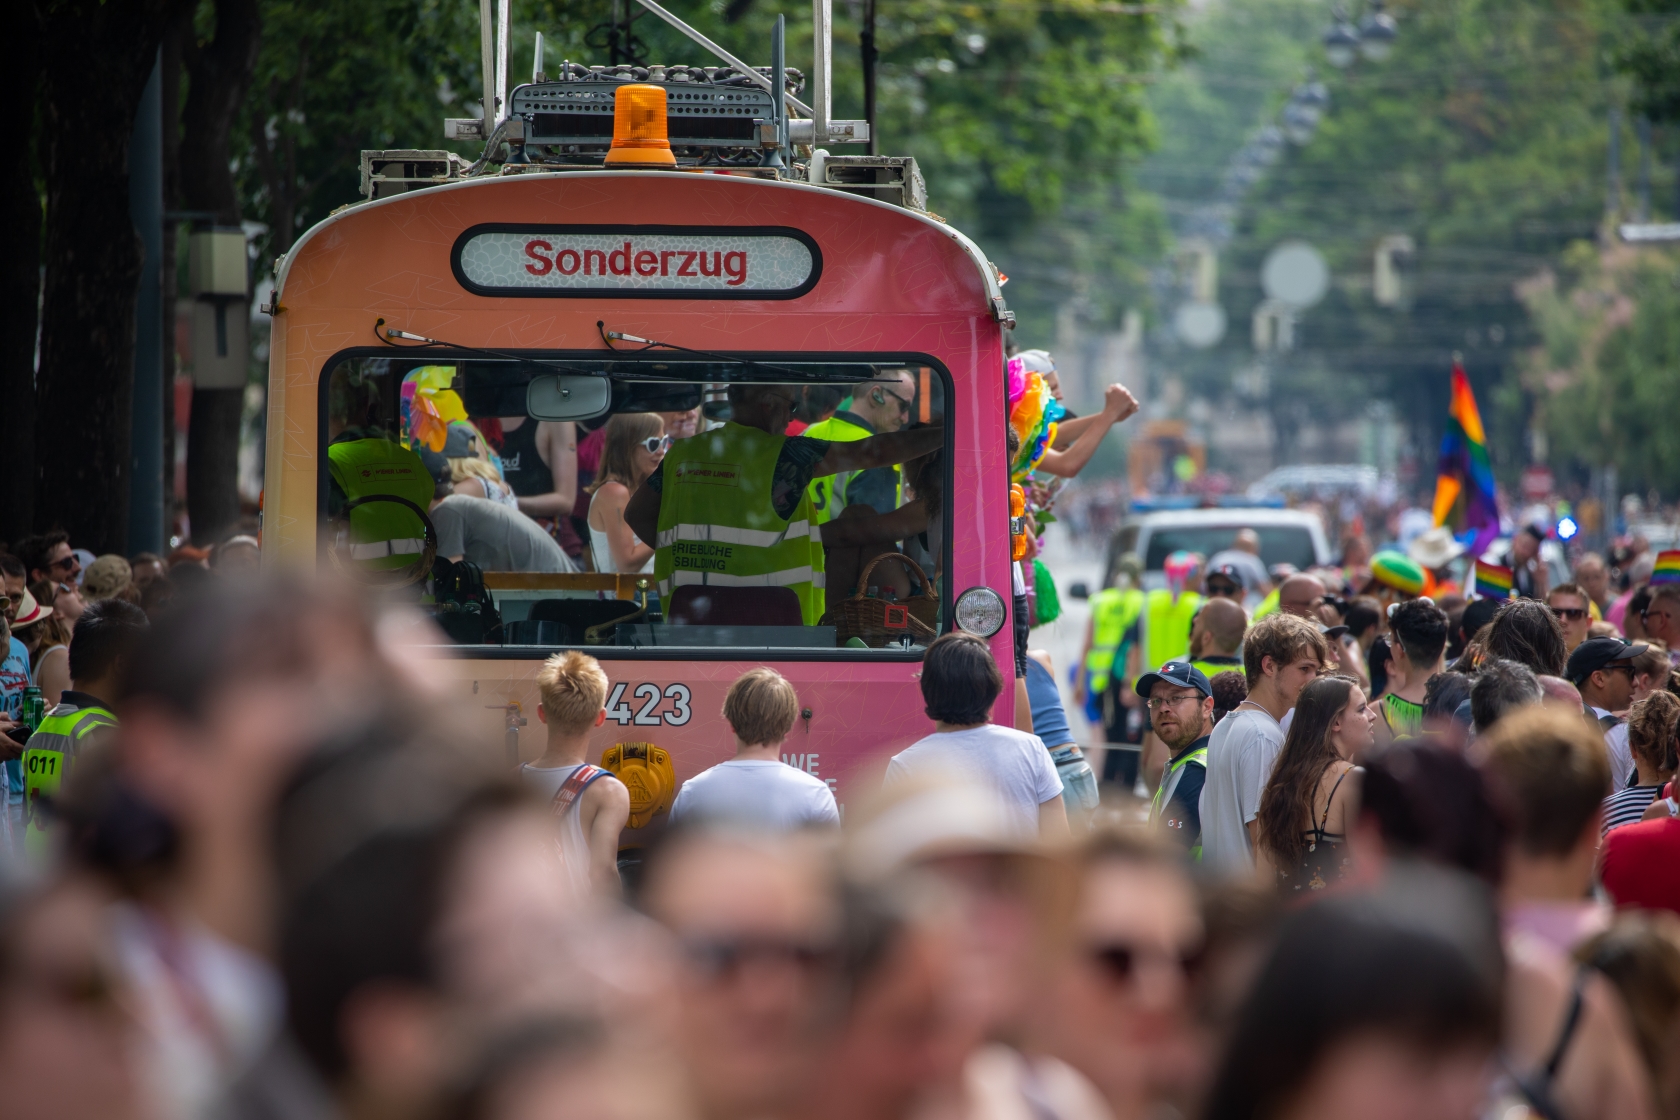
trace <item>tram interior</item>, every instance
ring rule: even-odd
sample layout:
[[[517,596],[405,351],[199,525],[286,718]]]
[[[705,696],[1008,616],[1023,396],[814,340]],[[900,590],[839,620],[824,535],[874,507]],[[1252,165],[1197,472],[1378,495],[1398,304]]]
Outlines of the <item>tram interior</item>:
[[[939,633],[951,607],[942,576],[950,550],[949,520],[938,513],[951,482],[947,457],[938,451],[893,468],[876,468],[867,487],[847,479],[852,492],[872,499],[847,503],[834,524],[823,529],[826,585],[821,616],[787,587],[689,583],[660,589],[651,559],[621,572],[604,540],[591,541],[588,505],[597,476],[627,464],[624,435],[616,435],[617,454],[606,453],[606,439],[632,423],[605,427],[613,416],[627,416],[651,447],[721,427],[732,415],[730,386],[757,385],[792,399],[791,436],[833,415],[876,432],[945,425],[946,374],[914,361],[763,355],[744,358],[628,352],[611,357],[448,357],[434,352],[345,358],[331,367],[320,388],[323,444],[374,437],[401,443],[426,460],[437,487],[423,526],[419,510],[411,512],[416,537],[435,532],[436,558],[417,556],[398,574],[361,572],[342,546],[353,535],[343,490],[331,476],[328,454],[321,456],[322,560],[429,604],[452,641],[544,656],[557,647],[684,648],[713,656],[748,650],[844,649],[864,658],[913,654]],[[547,517],[530,511],[532,475],[557,479],[551,454],[542,454],[544,472],[516,469],[534,442],[546,449],[577,446],[579,480],[571,514]],[[448,553],[454,547],[481,572],[482,592],[461,596],[463,568]],[[504,537],[518,537],[524,547],[502,547]]]

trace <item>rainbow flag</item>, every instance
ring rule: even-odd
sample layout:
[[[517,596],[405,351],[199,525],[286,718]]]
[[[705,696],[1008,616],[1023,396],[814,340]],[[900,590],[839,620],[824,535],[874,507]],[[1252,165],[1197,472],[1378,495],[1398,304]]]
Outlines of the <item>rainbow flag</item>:
[[[1680,583],[1680,550],[1666,550],[1658,553],[1649,583],[1653,585]]]
[[[1474,567],[1474,591],[1478,597],[1501,599],[1509,598],[1512,594],[1514,577],[1512,569],[1478,560]]]
[[[1436,525],[1450,525],[1456,537],[1469,546],[1470,556],[1479,556],[1499,534],[1499,514],[1495,487],[1482,424],[1471,386],[1461,364],[1455,359],[1452,371],[1449,416],[1439,455],[1433,514]]]

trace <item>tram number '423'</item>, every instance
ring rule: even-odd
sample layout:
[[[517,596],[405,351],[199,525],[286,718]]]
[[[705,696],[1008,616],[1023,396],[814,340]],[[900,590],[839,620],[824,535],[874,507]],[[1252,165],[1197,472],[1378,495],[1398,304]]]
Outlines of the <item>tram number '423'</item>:
[[[692,694],[688,686],[678,683],[663,687],[653,683],[642,683],[634,687],[633,696],[643,702],[635,712],[624,700],[628,685],[621,683],[614,686],[606,704],[606,717],[621,725],[658,726],[665,724],[672,726],[685,726],[692,717],[690,705]],[[663,699],[671,701],[671,709],[661,713],[657,712]]]

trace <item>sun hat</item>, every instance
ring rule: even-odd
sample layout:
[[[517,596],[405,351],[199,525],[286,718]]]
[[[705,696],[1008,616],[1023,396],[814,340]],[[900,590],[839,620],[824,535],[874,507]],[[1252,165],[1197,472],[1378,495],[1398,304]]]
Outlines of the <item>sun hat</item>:
[[[1424,586],[1424,572],[1418,563],[1406,555],[1392,550],[1382,550],[1373,556],[1370,565],[1371,575],[1375,582],[1409,595],[1420,595]]]
[[[82,584],[83,595],[89,602],[116,597],[132,580],[132,567],[126,559],[116,554],[106,554],[98,557],[84,569]]]
[[[47,618],[52,613],[52,606],[39,604],[27,589],[22,592],[17,617],[10,623],[14,630],[32,625]]]
[[[1424,568],[1433,570],[1443,568],[1465,552],[1465,547],[1455,539],[1450,529],[1445,526],[1437,526],[1419,535],[1412,541],[1407,550],[1408,556]]]

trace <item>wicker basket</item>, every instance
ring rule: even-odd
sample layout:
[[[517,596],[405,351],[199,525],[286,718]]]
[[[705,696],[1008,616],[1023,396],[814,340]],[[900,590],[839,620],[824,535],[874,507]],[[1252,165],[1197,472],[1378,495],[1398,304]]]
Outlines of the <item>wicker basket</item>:
[[[920,582],[924,593],[896,602],[870,598],[860,591],[834,605],[828,613],[828,618],[837,628],[837,643],[843,645],[854,636],[874,648],[909,637],[913,641],[930,642],[937,634],[939,599],[926,575],[913,559],[901,553],[892,552],[876,556],[863,571],[858,580],[858,589],[867,588],[869,575],[881,560],[895,558],[901,560]]]

